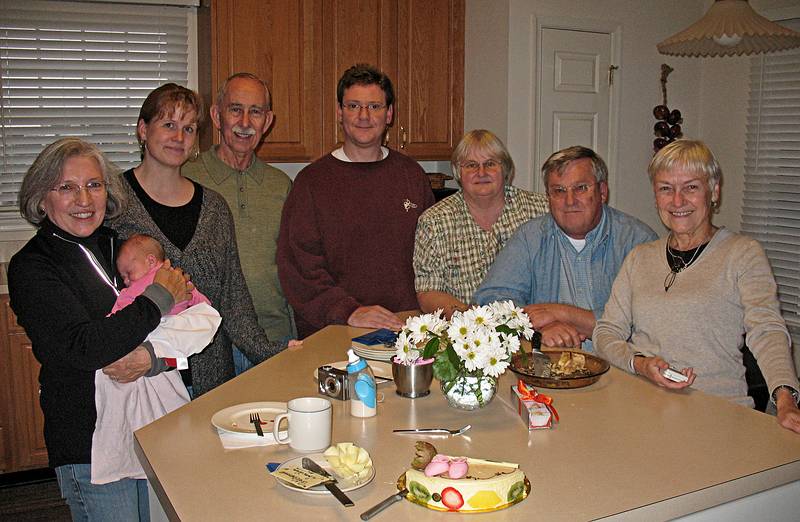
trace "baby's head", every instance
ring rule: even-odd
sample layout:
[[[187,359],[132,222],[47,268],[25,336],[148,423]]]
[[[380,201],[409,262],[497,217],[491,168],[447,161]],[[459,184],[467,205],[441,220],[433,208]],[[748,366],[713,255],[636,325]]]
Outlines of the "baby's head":
[[[128,286],[148,273],[151,269],[164,261],[165,257],[165,253],[163,248],[160,243],[150,236],[142,234],[134,234],[127,239],[122,245],[119,252],[117,260],[117,267],[120,274],[123,278],[124,284]]]

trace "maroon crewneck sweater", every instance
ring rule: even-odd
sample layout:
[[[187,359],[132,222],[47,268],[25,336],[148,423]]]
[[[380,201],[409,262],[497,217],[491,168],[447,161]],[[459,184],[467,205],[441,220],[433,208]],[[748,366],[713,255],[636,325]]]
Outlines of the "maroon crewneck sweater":
[[[429,183],[419,164],[402,154],[390,150],[387,158],[376,162],[344,162],[328,154],[305,168],[299,173],[284,205],[277,249],[278,272],[284,294],[294,310],[299,336],[303,338],[329,324],[345,324],[351,313],[360,306],[380,305],[394,312],[418,308],[415,290],[412,259],[417,218],[435,201]]]

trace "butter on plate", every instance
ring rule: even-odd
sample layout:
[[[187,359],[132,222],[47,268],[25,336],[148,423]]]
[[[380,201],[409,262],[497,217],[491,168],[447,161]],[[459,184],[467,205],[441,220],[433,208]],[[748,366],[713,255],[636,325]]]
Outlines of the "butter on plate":
[[[284,467],[272,472],[273,476],[290,485],[306,490],[330,480],[330,478],[323,476],[301,467]]]

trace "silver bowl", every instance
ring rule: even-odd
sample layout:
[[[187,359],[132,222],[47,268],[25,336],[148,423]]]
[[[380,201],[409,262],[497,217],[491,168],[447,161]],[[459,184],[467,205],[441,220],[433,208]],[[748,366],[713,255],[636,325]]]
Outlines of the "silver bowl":
[[[397,394],[404,397],[411,398],[423,397],[429,394],[433,376],[433,363],[421,364],[405,365],[392,361],[392,372]]]

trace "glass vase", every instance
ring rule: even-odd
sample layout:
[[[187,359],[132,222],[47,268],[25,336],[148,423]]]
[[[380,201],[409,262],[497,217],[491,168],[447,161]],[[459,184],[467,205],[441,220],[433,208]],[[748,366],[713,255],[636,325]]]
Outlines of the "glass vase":
[[[489,404],[494,397],[497,386],[497,380],[489,376],[459,375],[452,381],[445,381],[441,383],[442,391],[451,407],[466,410],[476,410],[484,407]]]

